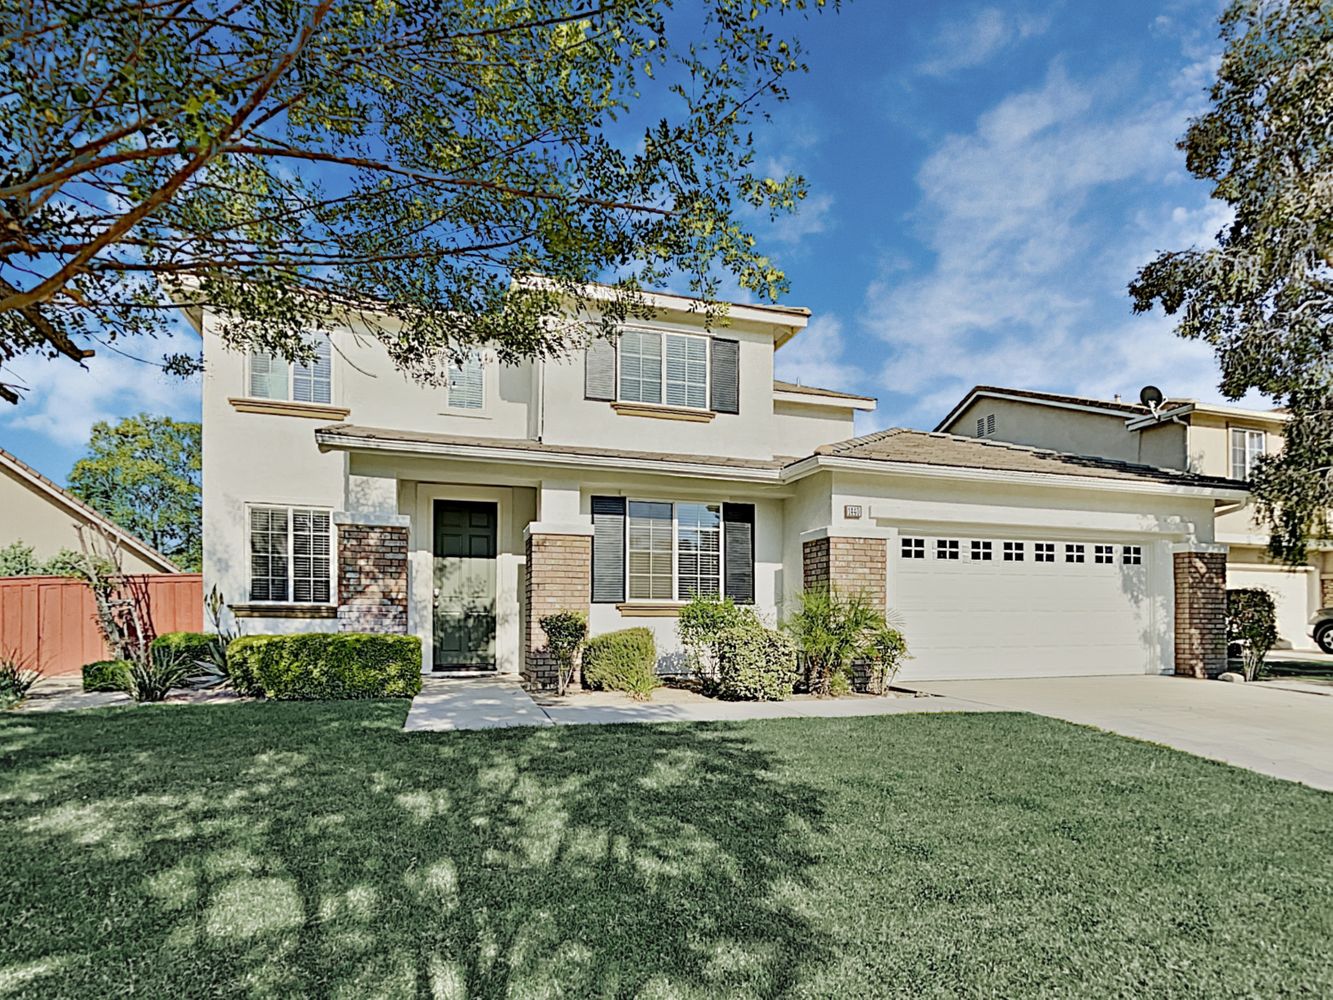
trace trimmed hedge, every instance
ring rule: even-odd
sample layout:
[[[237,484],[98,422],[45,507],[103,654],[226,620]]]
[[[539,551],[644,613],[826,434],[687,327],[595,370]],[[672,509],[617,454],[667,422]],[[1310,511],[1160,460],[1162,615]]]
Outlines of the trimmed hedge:
[[[773,701],[784,700],[790,696],[799,677],[796,646],[789,636],[755,622],[722,630],[714,639],[718,667],[716,679],[708,686],[710,693],[722,699]]]
[[[217,634],[198,633],[181,631],[162,634],[154,639],[150,647],[150,654],[155,661],[163,665],[182,663],[189,665],[194,673],[193,665],[200,661],[210,663],[215,662],[214,651],[222,646],[222,639]]]
[[[600,635],[586,641],[582,659],[582,676],[584,686],[594,690],[625,691],[638,699],[647,699],[661,682],[656,674],[657,654],[653,632],[645,627],[637,627]]]
[[[348,633],[316,633],[295,635],[245,636],[233,640],[227,647],[227,664],[233,686],[243,693],[281,700],[341,700],[379,698],[413,698],[421,689],[422,650],[419,636]]]
[[[122,692],[128,690],[130,683],[130,663],[123,660],[105,660],[86,664],[82,669],[82,689],[87,692]]]

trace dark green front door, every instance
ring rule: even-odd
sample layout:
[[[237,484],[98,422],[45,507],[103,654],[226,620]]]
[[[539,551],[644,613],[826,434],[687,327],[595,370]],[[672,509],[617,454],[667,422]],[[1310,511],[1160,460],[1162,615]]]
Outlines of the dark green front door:
[[[494,669],[495,665],[496,608],[496,543],[497,509],[494,503],[436,500],[434,504],[434,668],[438,670],[461,667]]]

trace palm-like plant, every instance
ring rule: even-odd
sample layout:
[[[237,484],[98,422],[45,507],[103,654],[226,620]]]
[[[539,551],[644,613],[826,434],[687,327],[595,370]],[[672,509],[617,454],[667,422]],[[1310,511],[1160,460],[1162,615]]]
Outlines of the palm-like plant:
[[[811,693],[823,696],[829,695],[832,678],[840,672],[848,673],[856,661],[877,661],[886,642],[886,633],[895,631],[888,622],[885,613],[862,593],[843,594],[829,587],[814,587],[801,592],[796,609],[785,618],[784,627],[794,638],[801,652]]]

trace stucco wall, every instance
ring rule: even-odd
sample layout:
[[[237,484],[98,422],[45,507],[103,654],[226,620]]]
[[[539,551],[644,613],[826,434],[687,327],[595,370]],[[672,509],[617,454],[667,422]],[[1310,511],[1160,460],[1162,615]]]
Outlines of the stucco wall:
[[[6,468],[0,469],[0,548],[19,541],[32,548],[36,559],[43,560],[51,558],[64,549],[79,551],[80,544],[75,524],[89,524],[87,516],[76,507],[61,503],[17,477]],[[157,564],[148,562],[128,548],[121,547],[123,569],[132,573],[160,573],[163,569]]]
[[[1138,444],[1125,429],[1125,417],[1109,414],[1099,414],[1003,399],[981,398],[966,407],[945,430],[964,437],[975,437],[976,420],[995,415],[996,431],[987,439],[1011,442],[1075,454],[1099,455],[1124,461],[1138,461]]]

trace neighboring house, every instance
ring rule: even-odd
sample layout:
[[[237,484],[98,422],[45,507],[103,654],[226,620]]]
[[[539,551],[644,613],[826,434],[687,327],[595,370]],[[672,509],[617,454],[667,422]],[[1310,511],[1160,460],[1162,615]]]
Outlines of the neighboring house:
[[[408,632],[422,637],[426,670],[495,669],[547,686],[555,676],[538,619],[558,609],[588,612],[592,634],[643,625],[656,633],[664,671],[680,662],[674,616],[694,593],[729,595],[772,621],[806,584],[861,591],[902,614],[913,654],[903,678],[1178,672],[1200,675],[1223,668],[1223,550],[1213,544],[1215,506],[1244,500],[1244,486],[1224,478],[1067,456],[919,431],[889,430],[854,438],[854,414],[875,409],[874,399],[774,380],[774,355],[808,323],[804,309],[732,304],[724,324],[707,329],[695,299],[658,293],[648,297],[656,318],[626,323],[616,343],[599,340],[563,359],[500,366],[486,350],[466,356],[443,389],[418,385],[397,372],[375,337],[364,330],[334,329],[314,336],[318,359],[308,366],[229,351],[220,335],[224,318],[196,310],[190,316],[204,339],[203,486],[205,590],[216,584],[248,633],[336,630]]]
[[[106,533],[118,543],[124,571],[137,574],[179,573],[180,569],[164,555],[118,526],[101,514],[8,452],[0,449],[0,548],[18,542],[32,547],[36,559],[46,561],[64,549],[79,551],[78,526],[92,527]]]
[[[1279,410],[1257,410],[1185,400],[1166,401],[1153,413],[1147,406],[1118,399],[1107,401],[1069,395],[978,385],[936,426],[939,431],[1143,463],[1211,476],[1248,480],[1258,456],[1281,449],[1287,414]],[[1275,594],[1280,642],[1286,647],[1313,648],[1309,620],[1320,607],[1333,604],[1333,550],[1316,550],[1306,565],[1295,570],[1271,563],[1266,554],[1267,535],[1255,520],[1254,505],[1244,502],[1219,506],[1214,539],[1228,546],[1228,586],[1261,587]]]

